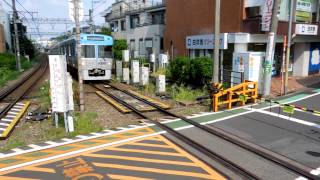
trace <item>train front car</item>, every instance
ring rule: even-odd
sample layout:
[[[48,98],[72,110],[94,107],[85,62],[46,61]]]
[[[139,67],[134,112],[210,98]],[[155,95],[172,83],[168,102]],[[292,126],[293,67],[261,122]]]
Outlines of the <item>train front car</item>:
[[[83,79],[91,81],[94,80],[111,80],[112,67],[113,59],[112,54],[113,38],[110,36],[94,34],[81,34],[81,42],[80,40],[82,51],[81,55],[82,61]]]

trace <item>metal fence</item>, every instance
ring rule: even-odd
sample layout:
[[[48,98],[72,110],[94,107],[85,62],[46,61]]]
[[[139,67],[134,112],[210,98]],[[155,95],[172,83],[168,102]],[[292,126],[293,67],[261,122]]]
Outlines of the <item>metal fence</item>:
[[[222,69],[220,72],[220,81],[224,88],[229,88],[233,86],[238,85],[244,82],[244,74],[243,72],[239,72],[226,69]]]

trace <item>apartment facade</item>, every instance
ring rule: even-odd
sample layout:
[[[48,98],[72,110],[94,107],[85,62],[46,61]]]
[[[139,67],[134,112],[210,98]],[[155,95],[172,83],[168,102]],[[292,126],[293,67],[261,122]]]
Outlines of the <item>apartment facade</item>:
[[[112,6],[105,16],[105,21],[109,24],[113,31],[112,35],[116,39],[126,39],[129,46],[130,50],[131,57],[137,58],[140,57],[144,57],[148,58],[151,53],[159,54],[163,52],[163,40],[165,24],[165,2],[161,1],[139,0],[117,0]]]
[[[1,47],[2,50],[3,48],[5,52],[7,48],[10,49],[12,48],[11,32],[10,29],[10,15],[2,8],[4,7],[0,7],[0,24],[2,25],[1,32],[1,38],[5,38],[0,40],[2,42],[1,46],[5,46],[3,47],[5,48]]]
[[[212,57],[213,51],[214,15],[215,1],[211,0],[167,0],[166,8],[165,50],[169,51],[172,57],[183,56],[192,56],[190,57],[205,56]],[[275,75],[280,74],[281,70],[283,49],[283,40],[288,31],[288,26],[290,3],[292,2],[294,6],[293,41],[292,51],[290,59],[290,70],[294,76],[307,76],[313,73],[318,73],[320,69],[319,51],[320,47],[319,26],[319,5],[317,0],[282,0],[279,15],[279,20],[278,35],[275,53],[274,69]],[[252,51],[265,52],[268,38],[268,32],[265,28],[266,22],[270,21],[270,12],[268,12],[268,6],[272,0],[230,0],[226,1],[221,1],[221,29],[222,37],[220,37],[221,41],[226,42],[224,49],[224,64],[229,67],[232,63],[232,53],[237,52]],[[209,46],[205,46],[204,42],[209,43]]]

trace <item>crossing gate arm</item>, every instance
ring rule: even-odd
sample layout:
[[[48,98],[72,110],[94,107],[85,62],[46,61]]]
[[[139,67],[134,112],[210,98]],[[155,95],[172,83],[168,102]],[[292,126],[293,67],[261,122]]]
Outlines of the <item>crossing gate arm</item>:
[[[246,104],[246,100],[252,100],[254,103],[258,97],[258,84],[257,82],[245,81],[245,82],[225,90],[222,90],[216,93],[212,94],[213,107],[213,111],[217,113],[219,106],[221,106],[226,105],[228,109],[232,109],[232,104],[235,103],[240,102],[242,106]],[[241,97],[246,97],[244,98],[239,98]]]

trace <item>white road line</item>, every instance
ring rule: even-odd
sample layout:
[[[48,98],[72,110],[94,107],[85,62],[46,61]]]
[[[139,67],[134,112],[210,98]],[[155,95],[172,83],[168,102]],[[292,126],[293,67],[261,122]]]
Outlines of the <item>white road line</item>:
[[[44,143],[52,145],[57,145],[58,143],[52,141],[48,141]]]
[[[12,112],[8,112],[8,114],[15,115],[15,116],[20,113]]]
[[[306,178],[301,176],[295,179],[296,180],[309,180]]]
[[[128,128],[121,127],[117,127],[117,129],[123,130],[127,130]]]
[[[317,176],[320,176],[320,167],[316,169],[311,171],[310,173]]]
[[[79,135],[75,137],[77,137],[83,139],[89,138],[87,137],[89,136]]]
[[[315,123],[310,122],[295,118],[279,114],[275,113],[262,110],[256,109],[254,110],[253,111],[265,114],[276,117],[279,117],[286,120],[301,124],[308,126],[309,126],[313,127],[318,128],[320,129],[320,125]]]
[[[1,131],[5,131],[7,129],[1,128],[0,129]]]
[[[29,145],[28,146],[34,149],[38,149],[42,147],[34,144],[31,144]]]
[[[68,142],[73,141],[72,139],[64,138],[60,140]]]
[[[26,104],[22,103],[16,103],[16,105],[20,106],[24,106]]]
[[[103,135],[103,133],[89,133],[95,136]]]
[[[23,152],[24,150],[17,148],[13,148],[15,149],[11,149],[12,151],[19,152]]]

